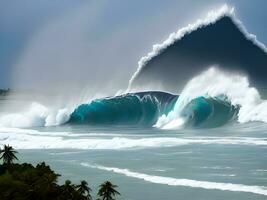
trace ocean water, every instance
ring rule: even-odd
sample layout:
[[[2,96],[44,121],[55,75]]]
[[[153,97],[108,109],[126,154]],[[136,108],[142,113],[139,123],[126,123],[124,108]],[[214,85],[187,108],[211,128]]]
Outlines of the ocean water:
[[[260,92],[255,88],[249,86],[248,79],[239,75],[230,75],[212,68],[193,78],[184,88],[180,95],[157,91],[150,91],[135,93],[125,93],[120,95],[100,98],[84,102],[78,102],[73,106],[58,107],[34,101],[14,95],[0,98],[0,145],[9,144],[19,151],[20,162],[29,162],[34,164],[44,161],[51,165],[54,170],[62,175],[60,182],[69,179],[74,181],[87,180],[93,189],[95,196],[99,184],[108,179],[118,186],[122,195],[119,199],[137,200],[150,199],[157,200],[161,199],[220,200],[228,199],[243,200],[267,199],[267,102],[263,97],[265,92]]]
[[[121,195],[118,199],[137,200],[171,200],[175,199],[202,200],[267,200],[267,121],[266,58],[267,48],[245,29],[242,23],[235,17],[234,9],[224,5],[219,10],[208,13],[207,17],[185,27],[172,34],[160,44],[155,44],[150,52],[139,60],[137,70],[129,80],[129,84],[118,88],[111,88],[117,93],[110,96],[99,88],[99,95],[89,90],[82,94],[77,94],[69,88],[63,88],[52,92],[48,85],[52,84],[48,78],[47,88],[38,88],[38,92],[28,91],[15,91],[6,96],[0,96],[0,145],[9,144],[19,151],[19,162],[27,162],[35,164],[45,161],[58,173],[62,175],[59,180],[62,184],[67,178],[76,183],[85,179],[93,190],[93,196],[96,197],[98,185],[107,180],[116,184]],[[34,77],[38,77],[35,70],[25,69]],[[16,78],[19,74],[14,74],[14,83]],[[67,90],[69,95],[62,94]],[[84,89],[76,87],[76,91]]]
[[[243,200],[250,199],[266,199],[267,191],[267,128],[264,123],[254,123],[226,125],[218,128],[200,129],[162,130],[154,128],[145,128],[125,126],[121,127],[109,126],[93,127],[81,125],[39,128],[28,130],[19,130],[21,137],[16,143],[21,146],[19,157],[22,162],[36,163],[45,161],[51,165],[55,171],[63,175],[60,180],[70,179],[76,182],[83,179],[89,182],[95,193],[98,184],[106,180],[110,180],[119,186],[119,190],[122,195],[119,199],[174,199],[233,199]],[[65,145],[73,148],[64,148],[57,142],[60,138]],[[5,143],[6,138],[1,137],[1,143]],[[29,134],[32,138],[28,142]],[[12,133],[8,132],[11,138]],[[36,149],[31,146],[39,147]],[[16,134],[16,130],[12,131]]]

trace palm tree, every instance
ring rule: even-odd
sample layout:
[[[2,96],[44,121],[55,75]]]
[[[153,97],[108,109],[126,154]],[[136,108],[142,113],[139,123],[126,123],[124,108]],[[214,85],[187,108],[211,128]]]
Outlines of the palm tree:
[[[64,199],[69,200],[70,200],[74,199],[74,195],[75,191],[74,186],[71,182],[70,180],[66,180],[64,185],[60,186],[62,187],[62,193],[64,197]]]
[[[9,166],[11,163],[13,163],[14,160],[18,160],[18,159],[15,154],[19,153],[13,149],[15,148],[12,148],[14,147],[8,145],[4,145],[4,148],[0,150],[0,155],[1,155],[0,159],[3,159],[3,163],[8,165],[6,166]]]
[[[82,180],[79,185],[76,186],[76,191],[80,194],[86,197],[86,200],[92,200],[92,198],[90,194],[91,190],[92,191],[90,187],[89,187],[87,182],[83,180]]]
[[[117,195],[121,195],[120,194],[115,188],[119,186],[116,185],[113,185],[111,182],[107,181],[103,183],[99,186],[100,188],[98,192],[98,196],[102,198],[99,199],[106,200],[116,200],[113,198]]]

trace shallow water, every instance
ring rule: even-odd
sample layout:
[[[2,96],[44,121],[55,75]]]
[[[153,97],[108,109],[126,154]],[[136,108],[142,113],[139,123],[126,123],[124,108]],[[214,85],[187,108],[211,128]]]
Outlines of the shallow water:
[[[95,192],[98,184],[108,179],[117,184],[122,195],[120,199],[167,199],[206,199],[266,199],[267,193],[267,126],[263,123],[254,122],[243,124],[229,124],[220,128],[208,129],[185,129],[168,131],[151,128],[109,126],[103,127],[93,127],[84,125],[49,127],[43,127],[32,129],[14,129],[1,128],[0,144],[9,144],[19,149],[21,162],[37,163],[43,161],[49,163],[55,171],[63,175],[60,180],[70,179],[76,182],[82,179],[88,180]]]

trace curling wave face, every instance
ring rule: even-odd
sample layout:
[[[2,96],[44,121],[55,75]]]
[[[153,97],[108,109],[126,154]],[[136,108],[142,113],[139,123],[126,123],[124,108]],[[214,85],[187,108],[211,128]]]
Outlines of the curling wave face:
[[[65,124],[73,125],[74,124],[97,125],[124,125],[154,127],[162,129],[173,129],[189,127],[194,128],[203,128],[218,127],[228,123],[238,122],[243,123],[254,121],[259,121],[267,123],[267,100],[262,100],[257,88],[250,87],[247,77],[236,74],[230,74],[220,71],[217,67],[212,67],[190,80],[184,88],[180,96],[158,91],[151,91],[135,93],[129,93],[117,96],[97,99],[87,103],[80,104],[76,104],[77,106],[58,109],[52,109],[34,102],[28,111],[20,113],[8,114],[0,118],[0,126],[5,127],[22,127],[45,126],[51,126]]]
[[[70,117],[69,123],[88,124],[107,124],[130,125],[138,125],[151,126],[157,121],[158,117],[164,114],[168,114],[173,108],[178,97],[177,95],[173,95],[168,93],[160,92],[142,92],[138,93],[132,93],[108,98],[98,99],[86,104],[79,105],[73,112]]]
[[[185,110],[189,108],[190,113],[193,109],[189,105],[196,100],[199,101],[199,97],[207,99],[220,99],[215,101],[219,105],[223,108],[223,112],[217,109],[210,112],[217,122],[224,122],[236,116],[238,123],[244,123],[252,121],[256,121],[267,122],[267,115],[265,111],[267,110],[267,100],[262,100],[260,95],[256,88],[250,87],[247,77],[239,75],[226,73],[221,71],[214,67],[211,68],[190,80],[183,90],[172,111],[165,115],[165,114],[160,117],[155,125],[156,127],[166,129],[172,129],[179,128],[191,121],[191,115],[185,114]],[[203,109],[206,105],[197,103],[195,107],[196,107],[197,112],[203,115],[207,109]],[[220,113],[218,119],[218,112],[225,114],[221,115]],[[195,119],[197,115],[193,115],[193,119]],[[223,121],[219,118],[223,116]],[[206,119],[210,120],[210,116]],[[213,107],[216,107],[213,102]]]
[[[138,125],[153,126],[162,115],[168,115],[171,111],[172,113],[179,96],[162,92],[143,92],[141,93],[133,93],[115,97],[95,100],[88,104],[83,104],[77,107],[71,115],[70,118],[69,123],[87,124],[116,124],[120,125],[124,124],[129,125]],[[239,109],[235,107],[228,102],[217,98],[211,98],[197,97],[187,104],[182,111],[183,118],[187,118],[186,126],[195,127],[214,127],[222,125],[235,118]]]

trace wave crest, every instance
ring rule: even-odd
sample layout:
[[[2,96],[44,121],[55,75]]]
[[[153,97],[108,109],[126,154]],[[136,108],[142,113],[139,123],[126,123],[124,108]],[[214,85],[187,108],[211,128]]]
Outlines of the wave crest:
[[[239,75],[231,74],[226,73],[219,70],[215,67],[212,67],[198,76],[191,79],[185,87],[175,105],[173,110],[166,115],[162,115],[158,120],[154,127],[166,129],[172,129],[179,128],[185,125],[190,119],[190,115],[185,111],[191,103],[202,97],[206,99],[218,99],[222,102],[226,103],[229,108],[230,108],[229,112],[232,117],[237,114],[238,122],[243,123],[251,121],[258,121],[267,122],[267,101],[262,100],[260,95],[258,91],[254,88],[249,86],[249,83],[247,77]],[[230,110],[236,110],[233,112]]]
[[[142,125],[149,126],[153,125],[162,114],[167,114],[173,107],[175,103],[178,96],[162,92],[143,92],[139,93],[135,93],[122,95],[108,98],[98,99],[91,102],[87,104],[83,104],[77,107],[71,115],[70,118],[69,123],[88,124],[115,124],[138,125]]]

